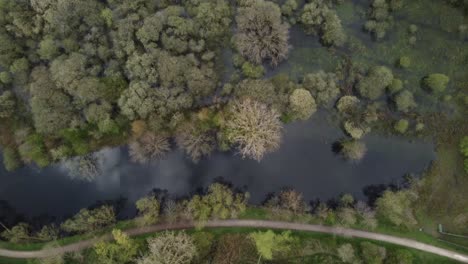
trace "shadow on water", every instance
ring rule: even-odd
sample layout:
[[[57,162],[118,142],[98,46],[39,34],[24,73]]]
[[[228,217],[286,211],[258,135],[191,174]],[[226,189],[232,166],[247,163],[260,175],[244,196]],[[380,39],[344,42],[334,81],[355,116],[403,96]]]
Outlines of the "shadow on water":
[[[67,177],[67,173],[59,164],[40,170],[28,167],[9,173],[0,167],[0,200],[5,200],[18,213],[31,217],[45,214],[60,218],[76,213],[80,208],[107,203],[117,205],[118,211],[125,215],[134,213],[133,202],[139,198],[151,192],[167,195],[163,190],[167,190],[171,195],[181,197],[198,192],[214,181],[223,181],[231,183],[233,187],[250,192],[252,203],[261,203],[269,193],[275,192],[285,187],[290,187],[302,192],[307,200],[319,199],[326,200],[333,198],[342,193],[350,193],[361,199],[366,198],[361,190],[367,185],[388,184],[400,179],[406,172],[418,172],[424,169],[435,156],[432,144],[410,141],[400,138],[369,135],[364,139],[368,148],[368,153],[360,163],[348,163],[332,151],[333,142],[344,136],[340,129],[326,121],[327,113],[319,112],[308,121],[287,125],[282,146],[277,152],[267,155],[262,162],[247,160],[231,153],[217,153],[195,165],[179,151],[172,151],[165,160],[150,164],[142,165],[130,163],[126,148],[105,149],[98,153],[104,157],[103,173],[92,183],[73,180]]]

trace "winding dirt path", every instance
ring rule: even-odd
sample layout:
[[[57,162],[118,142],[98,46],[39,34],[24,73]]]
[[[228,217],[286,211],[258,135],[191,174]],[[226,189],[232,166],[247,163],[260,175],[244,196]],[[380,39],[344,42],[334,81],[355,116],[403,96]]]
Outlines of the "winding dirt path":
[[[354,237],[375,240],[416,249],[452,259],[468,264],[468,256],[452,251],[420,242],[410,239],[388,235],[346,228],[317,225],[261,220],[245,220],[235,219],[233,220],[216,220],[208,221],[204,226],[209,228],[224,227],[246,227],[257,228],[280,229],[314,232],[332,234],[347,237]],[[44,258],[70,252],[76,252],[90,247],[98,241],[110,239],[112,235],[108,234],[97,238],[82,241],[60,247],[43,249],[36,251],[17,251],[4,249],[0,249],[0,256],[12,258]],[[124,231],[131,236],[135,236],[145,234],[166,230],[174,230],[189,229],[194,227],[194,223],[189,222],[171,224],[161,224],[152,226],[135,228]]]

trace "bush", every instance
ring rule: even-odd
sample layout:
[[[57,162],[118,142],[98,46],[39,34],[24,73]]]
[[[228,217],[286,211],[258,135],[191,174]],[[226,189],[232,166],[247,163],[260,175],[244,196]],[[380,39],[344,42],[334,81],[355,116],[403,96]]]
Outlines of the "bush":
[[[347,159],[353,161],[358,161],[362,159],[365,155],[367,151],[367,147],[366,146],[363,142],[355,140],[347,140],[340,143],[341,147],[341,154]]]
[[[387,89],[390,94],[395,94],[403,89],[403,82],[399,79],[394,78],[391,83],[388,87]]]
[[[357,89],[362,96],[369,99],[374,100],[378,98],[384,94],[385,88],[389,86],[392,82],[394,78],[393,77],[392,71],[388,68],[384,66],[377,66],[372,68],[369,72],[367,76],[360,80],[357,85]]]
[[[356,125],[354,122],[350,121],[345,121],[344,126],[344,128],[347,134],[349,134],[352,138],[357,139],[359,139],[363,137],[366,133],[366,131],[362,128],[361,127]]]
[[[316,100],[318,105],[328,105],[338,97],[340,93],[340,89],[337,85],[337,78],[335,74],[331,73],[327,73],[323,71],[318,71],[318,72],[305,75],[303,82],[303,86],[310,91]]]
[[[440,93],[445,91],[450,80],[449,77],[443,74],[435,73],[437,74],[432,74],[424,78],[423,82],[424,86],[432,92],[435,93]]]
[[[402,134],[404,134],[407,130],[409,126],[409,121],[405,119],[401,119],[395,124],[394,129],[398,132]]]
[[[417,105],[414,100],[413,94],[409,91],[408,90],[404,90],[396,95],[393,100],[395,104],[398,111],[405,112],[405,113],[417,106]]]
[[[312,114],[316,112],[317,108],[315,100],[312,96],[308,90],[302,89],[295,89],[290,96],[289,101],[291,110],[293,114],[297,119],[306,120],[312,116]]]
[[[409,57],[405,56],[402,56],[399,60],[399,66],[402,68],[407,68],[411,65],[411,61]]]
[[[270,60],[272,65],[276,65],[281,61],[287,57],[289,50],[288,40],[289,36],[289,26],[281,21],[281,12],[279,7],[275,4],[268,1],[259,0],[254,2],[250,6],[238,8],[238,14],[236,17],[237,27],[237,32],[234,38],[237,49],[242,55],[246,57],[252,62],[257,64],[261,64],[263,60]]]
[[[357,97],[353,96],[342,96],[338,101],[336,106],[339,112],[342,113],[346,113],[351,112],[357,109],[358,105],[359,105],[360,101]]]
[[[264,67],[261,65],[255,65],[249,62],[246,62],[242,64],[242,71],[243,75],[249,78],[260,78],[264,75],[265,71]]]
[[[21,166],[21,163],[20,158],[18,154],[14,149],[7,147],[6,146],[3,150],[3,163],[7,171],[13,171]]]

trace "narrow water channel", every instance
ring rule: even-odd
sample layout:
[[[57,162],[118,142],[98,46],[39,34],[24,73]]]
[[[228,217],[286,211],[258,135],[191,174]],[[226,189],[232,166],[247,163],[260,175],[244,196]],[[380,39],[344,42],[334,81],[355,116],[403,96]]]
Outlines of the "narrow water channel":
[[[155,188],[166,190],[172,194],[180,196],[187,195],[201,187],[205,187],[219,177],[239,188],[243,188],[251,193],[251,202],[259,203],[271,192],[277,191],[284,187],[292,187],[303,193],[307,200],[318,199],[325,200],[333,198],[342,193],[350,193],[361,199],[365,198],[362,192],[363,187],[375,184],[386,184],[400,179],[405,173],[422,171],[435,156],[432,143],[412,142],[406,139],[393,137],[384,137],[371,134],[364,139],[367,145],[368,151],[364,159],[356,164],[347,162],[331,151],[334,142],[344,136],[340,129],[326,121],[326,113],[318,112],[308,122],[299,122],[287,125],[282,146],[278,151],[269,155],[260,163],[250,160],[245,160],[231,153],[217,153],[195,165],[179,151],[172,152],[165,160],[146,165],[139,165],[130,162],[125,148],[105,149],[100,152],[104,163],[103,173],[90,183],[71,179],[61,165],[55,165],[41,170],[31,167],[26,167],[10,173],[0,167],[0,200],[4,200],[19,213],[30,217],[44,215],[61,218],[76,212],[99,201],[126,198],[129,205]]]

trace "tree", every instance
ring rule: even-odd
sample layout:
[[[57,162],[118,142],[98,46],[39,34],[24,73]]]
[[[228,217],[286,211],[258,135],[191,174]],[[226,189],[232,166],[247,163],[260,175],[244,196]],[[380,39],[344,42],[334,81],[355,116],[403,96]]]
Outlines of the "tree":
[[[37,52],[39,55],[41,59],[45,60],[49,60],[49,61],[56,57],[59,53],[59,50],[57,45],[54,39],[50,37],[45,37],[39,44],[39,48]]]
[[[360,101],[357,97],[353,96],[351,96],[345,95],[347,96],[342,96],[338,101],[336,105],[336,107],[340,113],[351,113],[357,110],[359,105]]]
[[[179,128],[176,137],[176,142],[178,146],[182,149],[191,157],[192,161],[196,163],[206,156],[209,156],[215,147],[216,141],[215,137],[208,131],[205,131],[194,124],[190,123],[191,124],[184,125]]]
[[[8,147],[5,147],[3,150],[3,162],[4,166],[7,171],[13,171],[20,167],[21,165],[20,157],[19,156],[17,152],[17,151],[12,148]]]
[[[354,262],[356,258],[353,246],[351,244],[347,243],[342,245],[337,249],[337,251],[338,255],[343,262],[348,263],[354,263]]]
[[[414,226],[417,222],[414,216],[412,206],[413,202],[417,199],[416,194],[408,190],[406,191],[401,191],[395,192],[389,191],[385,191],[382,197],[377,200],[376,205],[377,214],[384,219],[397,226],[409,227]]]
[[[276,234],[271,230],[263,232],[255,232],[250,234],[250,238],[254,241],[256,247],[259,255],[259,260],[262,258],[268,260],[273,260],[274,256],[280,254],[288,254],[292,249],[293,244],[297,242],[297,238],[293,237],[290,231],[285,231],[280,234]]]
[[[114,229],[112,232],[114,242],[98,242],[94,247],[94,251],[97,257],[98,263],[103,264],[122,264],[131,263],[138,252],[138,246],[129,236],[118,229]]]
[[[253,2],[252,5],[238,8],[238,13],[236,17],[237,27],[237,32],[234,37],[237,49],[242,55],[246,57],[252,62],[257,64],[261,64],[263,60],[269,60],[272,65],[276,65],[281,61],[287,57],[289,49],[288,41],[289,35],[288,25],[281,22],[281,12],[279,7],[275,4],[268,1],[259,0]]]
[[[360,244],[362,257],[365,263],[372,264],[382,264],[386,256],[386,251],[384,247],[381,247],[376,245],[369,242],[361,242]]]
[[[352,121],[345,121],[344,126],[344,128],[347,134],[348,134],[354,139],[360,139],[368,132],[367,129],[364,128]]]
[[[52,225],[47,225],[43,226],[41,230],[38,232],[37,232],[35,236],[40,240],[43,241],[49,241],[56,240],[59,238],[59,234],[60,232],[58,228],[55,224],[50,224]]]
[[[394,100],[394,102],[398,111],[405,112],[405,113],[417,106],[417,105],[414,100],[413,94],[409,91],[405,90],[395,95]]]
[[[347,159],[353,161],[358,161],[362,159],[365,155],[367,151],[366,145],[363,142],[355,140],[345,140],[340,143],[341,147],[340,153]]]
[[[434,93],[441,93],[445,91],[450,80],[448,76],[438,73],[434,73],[436,74],[431,74],[423,79],[423,83],[425,87],[426,88],[430,91]]]
[[[241,213],[245,211],[249,195],[241,193],[235,194],[227,186],[217,183],[215,183],[209,186],[207,194],[203,196],[197,195],[193,196],[187,205],[187,210],[195,220],[205,221],[212,217],[220,219],[235,218]]]
[[[337,78],[335,74],[331,73],[327,73],[323,71],[319,71],[315,73],[306,74],[303,80],[303,86],[310,91],[316,100],[319,105],[328,105],[337,98],[340,93],[339,87],[337,85]]]
[[[148,243],[149,253],[137,260],[137,264],[190,264],[197,254],[197,250],[193,240],[189,235],[184,232],[179,232],[177,233],[167,231],[158,236],[147,240]]]
[[[229,141],[236,144],[239,152],[243,158],[248,157],[260,161],[264,155],[275,150],[279,147],[281,139],[281,133],[282,127],[278,114],[274,109],[270,109],[265,105],[249,99],[246,99],[241,101],[237,100],[232,103],[228,110],[229,116],[226,125],[226,129],[227,137]]]
[[[140,199],[136,202],[136,208],[138,209],[141,221],[143,225],[149,225],[154,224],[158,221],[160,209],[160,204],[158,200],[154,197],[152,196],[148,196]]]
[[[290,107],[295,117],[302,120],[306,120],[312,116],[312,114],[316,112],[317,108],[315,100],[312,96],[308,90],[302,89],[295,89],[289,98]]]
[[[92,210],[86,209],[82,209],[74,216],[70,219],[61,224],[61,229],[67,232],[71,232],[81,233],[92,232],[109,225],[115,223],[115,213],[113,207],[105,205]]]
[[[236,86],[234,90],[234,95],[241,100],[249,98],[252,100],[265,104],[268,106],[275,108],[279,111],[283,109],[283,103],[275,90],[275,87],[272,82],[268,80],[258,79],[246,79],[239,82]]]
[[[353,208],[347,207],[342,207],[338,209],[337,214],[338,219],[341,225],[349,227],[349,226],[353,226],[357,221],[356,212]]]
[[[198,33],[201,37],[210,41],[219,41],[219,38],[226,34],[228,30],[231,23],[231,13],[230,8],[227,2],[223,0],[224,1],[208,2],[204,2],[200,3],[196,10],[196,15],[194,19],[196,28],[198,28]]]
[[[0,118],[9,118],[13,116],[15,112],[16,108],[16,102],[14,94],[10,91],[6,91],[0,94]]]
[[[157,135],[151,132],[144,132],[140,137],[136,138],[133,142],[129,144],[129,153],[130,157],[133,162],[142,163],[146,163],[150,161],[162,159],[171,149],[169,141],[167,137],[161,135]]]
[[[393,75],[392,71],[388,68],[384,66],[377,66],[372,68],[371,68],[366,77],[362,78],[357,85],[357,89],[362,96],[371,100],[375,100],[382,96],[384,92],[386,87],[387,87],[391,84],[393,79]]]

